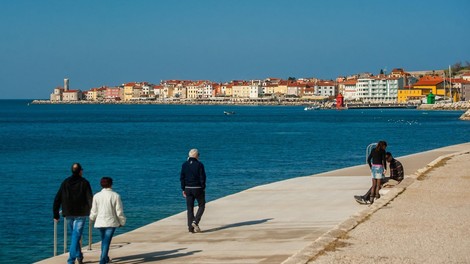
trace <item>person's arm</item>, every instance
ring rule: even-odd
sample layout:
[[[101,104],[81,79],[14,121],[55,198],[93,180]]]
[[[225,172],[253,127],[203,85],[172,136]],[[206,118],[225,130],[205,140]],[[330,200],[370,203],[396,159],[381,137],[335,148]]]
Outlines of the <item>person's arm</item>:
[[[201,187],[202,187],[204,191],[206,187],[206,175],[204,166],[201,162],[200,173],[200,181]]]
[[[384,175],[387,169],[386,153],[387,152],[383,151],[382,158],[382,160],[384,168]]]
[[[397,161],[396,163],[397,167],[396,166],[397,171],[396,176],[398,181],[402,181],[404,178],[404,169],[401,163]]]
[[[63,183],[62,183],[57,193],[56,194],[53,205],[53,218],[56,222],[57,221],[60,219],[59,209],[60,210],[62,199],[62,193]]]
[[[117,194],[116,209],[115,207],[116,213],[116,214],[119,220],[120,226],[124,226],[126,222],[126,216],[125,218],[122,202],[119,194]]]
[[[373,150],[372,150],[367,159],[367,162],[370,168],[372,167],[372,162],[371,164],[372,157],[372,153],[375,151]]]
[[[86,197],[89,208],[92,208],[93,199],[93,195],[90,183],[87,180],[86,182]]]
[[[183,197],[186,197],[185,190],[185,185],[186,187],[185,181],[184,164],[183,164],[181,169],[180,176],[180,181],[182,192]]]
[[[95,221],[97,217],[98,210],[98,206],[96,196],[95,196],[92,201],[92,205],[89,218],[90,218],[90,221]]]

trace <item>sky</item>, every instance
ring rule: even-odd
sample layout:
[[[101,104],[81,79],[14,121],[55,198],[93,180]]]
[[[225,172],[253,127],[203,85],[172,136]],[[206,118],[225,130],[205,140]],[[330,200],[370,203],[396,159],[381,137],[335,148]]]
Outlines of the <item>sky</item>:
[[[63,85],[63,78],[70,78],[70,89],[88,90],[95,87],[119,85],[123,83],[145,81],[156,84],[169,79],[209,80],[219,82],[268,78],[309,77],[328,79],[364,72],[379,73],[381,69],[390,71],[394,68],[402,68],[407,71],[443,69],[455,63],[470,61],[470,1],[466,0],[397,0],[393,1],[377,0],[255,0],[136,0],[130,1],[116,0],[108,1],[74,0],[0,0],[0,99],[48,99],[54,88]]]

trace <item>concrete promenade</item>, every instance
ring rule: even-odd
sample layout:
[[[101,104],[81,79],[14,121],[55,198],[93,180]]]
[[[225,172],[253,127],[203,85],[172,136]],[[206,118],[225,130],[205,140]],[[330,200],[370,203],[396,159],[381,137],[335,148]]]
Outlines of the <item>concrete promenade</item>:
[[[399,203],[412,190],[416,192],[412,198],[418,201],[429,199],[445,199],[442,195],[429,197],[428,193],[434,193],[424,184],[436,174],[442,177],[447,176],[447,171],[460,173],[468,183],[470,164],[470,153],[470,143],[467,143],[433,150],[398,158],[405,167],[405,180],[399,185],[383,189],[382,197],[371,206],[357,204],[353,199],[353,195],[365,193],[370,186],[369,170],[367,164],[309,176],[282,181],[257,187],[210,202],[206,206],[206,212],[200,225],[204,232],[193,234],[187,232],[185,212],[170,217],[115,237],[109,254],[114,263],[318,263],[392,263],[423,263],[412,258],[414,251],[426,250],[421,243],[417,242],[423,231],[412,229],[426,219],[436,217],[443,212],[434,210],[428,206],[426,216],[413,218],[404,225],[397,224],[402,228],[401,233],[407,233],[410,228],[411,235],[392,241],[408,248],[409,258],[394,259],[389,257],[387,262],[383,262],[382,251],[391,242],[386,239],[387,231],[377,232],[382,222],[376,216],[383,214],[384,224],[390,224],[386,221],[392,210],[388,210],[390,204]],[[446,217],[453,218],[451,212],[464,211],[455,219],[455,223],[470,223],[468,201],[467,206],[455,204],[456,208],[449,208]],[[84,250],[85,263],[98,263],[100,251],[99,243],[93,245],[93,251]],[[354,233],[370,223],[376,225],[365,229],[381,236],[375,240],[363,240]],[[460,240],[450,240],[449,248],[453,248],[457,245],[469,246],[468,238],[462,242],[458,236],[458,231],[451,234]],[[40,263],[66,263],[67,254],[39,262]],[[378,255],[355,255],[355,250],[348,251],[349,246],[365,249]],[[468,263],[470,259],[450,259],[446,261],[434,263]],[[409,215],[414,215],[413,211],[403,210]],[[350,236],[354,238],[353,242],[346,242]],[[438,230],[440,226],[426,226]],[[384,244],[375,251],[376,244]],[[435,202],[444,205],[445,201],[440,200]],[[467,194],[462,202],[469,200]],[[418,256],[430,255],[425,252]],[[437,183],[435,189],[443,185]],[[460,187],[459,194],[465,191]],[[388,252],[393,255],[401,252]],[[426,180],[417,180],[418,176]],[[416,199],[418,194],[421,200]]]

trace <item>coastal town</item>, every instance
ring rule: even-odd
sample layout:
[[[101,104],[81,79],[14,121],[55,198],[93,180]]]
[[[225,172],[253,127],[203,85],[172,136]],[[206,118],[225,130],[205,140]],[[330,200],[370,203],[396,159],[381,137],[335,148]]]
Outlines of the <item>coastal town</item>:
[[[54,88],[49,100],[37,100],[32,103],[123,103],[127,104],[138,103],[214,103],[250,103],[259,104],[265,102],[274,102],[296,104],[336,102],[341,99],[340,105],[371,104],[418,105],[424,103],[432,104],[436,102],[457,102],[470,100],[470,69],[464,67],[453,75],[449,66],[449,70],[407,71],[401,68],[395,68],[389,73],[381,70],[379,74],[363,73],[338,77],[334,80],[324,80],[316,78],[269,78],[254,80],[235,80],[223,83],[219,83],[206,80],[163,80],[157,84],[145,81],[137,82],[130,82],[115,86],[104,86],[83,90],[71,87],[69,78],[64,79],[64,85]]]

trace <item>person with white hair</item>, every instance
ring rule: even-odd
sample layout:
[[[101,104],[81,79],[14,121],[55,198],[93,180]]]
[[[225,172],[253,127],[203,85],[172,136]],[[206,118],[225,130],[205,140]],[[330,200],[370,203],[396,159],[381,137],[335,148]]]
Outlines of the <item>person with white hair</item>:
[[[187,212],[187,222],[189,233],[201,232],[199,224],[205,209],[205,199],[206,177],[204,166],[199,160],[199,151],[196,149],[191,149],[188,155],[188,159],[182,165],[180,176],[181,187],[183,196],[186,198]],[[198,203],[198,209],[196,215],[194,215],[194,209],[195,199]]]

